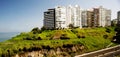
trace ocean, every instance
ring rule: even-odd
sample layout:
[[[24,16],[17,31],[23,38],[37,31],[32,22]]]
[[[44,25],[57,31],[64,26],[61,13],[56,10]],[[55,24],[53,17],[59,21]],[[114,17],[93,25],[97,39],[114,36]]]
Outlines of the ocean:
[[[21,32],[3,32],[5,33],[1,32],[0,33],[0,42],[10,39],[15,36],[19,34]]]

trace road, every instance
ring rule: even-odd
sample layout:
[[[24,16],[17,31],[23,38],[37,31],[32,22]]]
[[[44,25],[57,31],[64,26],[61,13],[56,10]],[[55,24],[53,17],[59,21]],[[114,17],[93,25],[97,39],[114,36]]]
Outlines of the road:
[[[115,56],[120,54],[120,45],[119,45],[112,47],[103,49],[96,51],[88,53],[86,53],[81,55],[77,55],[74,57],[115,57]]]

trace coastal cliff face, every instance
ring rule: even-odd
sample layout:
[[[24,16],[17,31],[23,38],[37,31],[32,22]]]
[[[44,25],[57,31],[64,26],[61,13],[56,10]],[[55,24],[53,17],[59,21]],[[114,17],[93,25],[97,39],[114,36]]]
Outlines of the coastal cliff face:
[[[80,28],[72,29],[56,30],[45,30],[41,32],[40,33],[38,29],[34,29],[30,32],[24,33],[26,32],[20,33],[22,34],[17,35],[11,39],[8,40],[0,43],[0,57],[73,57],[75,55],[87,52],[89,52],[97,50],[104,48],[107,48],[105,47],[112,43],[111,41],[113,37],[115,34],[114,28],[110,27],[111,28],[92,28],[78,29]],[[112,45],[114,46],[115,44],[110,45],[112,46]]]
[[[13,57],[72,57],[78,54],[82,54],[80,53],[84,52],[85,47],[83,45],[77,44],[79,45],[63,45],[63,47],[51,48],[38,50],[38,51],[25,52],[18,54],[17,54]]]

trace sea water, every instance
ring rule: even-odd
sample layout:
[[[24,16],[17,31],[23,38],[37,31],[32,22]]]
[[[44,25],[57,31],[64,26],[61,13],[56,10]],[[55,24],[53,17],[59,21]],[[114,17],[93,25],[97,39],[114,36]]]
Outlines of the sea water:
[[[19,34],[19,32],[0,32],[0,42],[10,39],[15,36]]]

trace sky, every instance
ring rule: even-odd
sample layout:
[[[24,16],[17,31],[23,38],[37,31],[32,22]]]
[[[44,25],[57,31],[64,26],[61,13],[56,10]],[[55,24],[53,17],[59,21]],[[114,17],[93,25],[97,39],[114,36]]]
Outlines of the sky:
[[[43,21],[44,17],[43,12],[50,8],[53,8],[59,5],[64,6],[73,5],[71,6],[78,5],[82,8],[84,9],[88,9],[96,7],[103,6],[104,8],[111,9],[112,13],[110,14],[112,14],[111,18],[114,19],[118,16],[116,15],[119,10],[120,12],[120,0],[0,0],[0,32],[27,32],[31,30],[32,28],[37,27],[41,28],[43,25]]]

